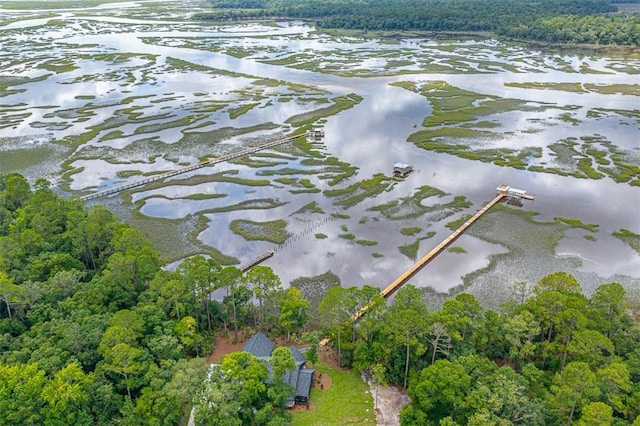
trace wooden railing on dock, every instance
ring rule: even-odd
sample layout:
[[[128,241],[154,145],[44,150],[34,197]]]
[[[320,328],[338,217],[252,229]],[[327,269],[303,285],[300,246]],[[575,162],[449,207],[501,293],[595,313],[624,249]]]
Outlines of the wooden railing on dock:
[[[425,266],[443,251],[485,213],[492,207],[506,196],[505,194],[497,194],[493,199],[460,226],[451,234],[419,260],[411,267],[403,273],[385,288],[381,291],[381,295],[385,298],[387,298]]]
[[[504,201],[515,203],[522,207],[521,200],[526,200],[533,201],[536,196],[526,193],[526,191],[511,187],[505,184],[501,184],[496,189],[496,196],[461,225],[446,238],[380,292],[381,295],[386,299],[408,281],[412,277],[445,249],[472,225],[476,221],[493,206],[499,202]],[[363,306],[351,316],[351,321],[356,321],[372,307],[373,302],[370,302]]]
[[[192,165],[173,170],[143,179],[102,190],[78,197],[80,200],[87,201],[97,198],[117,193],[137,187],[143,186],[149,183],[158,181],[181,174],[185,173],[211,165],[220,163],[266,149],[280,145],[302,136],[298,134],[274,141],[237,151],[215,158],[211,159]]]
[[[261,263],[275,254],[275,250],[267,250],[267,251],[252,259],[239,267],[239,268],[243,273],[247,271],[253,267],[254,266]]]

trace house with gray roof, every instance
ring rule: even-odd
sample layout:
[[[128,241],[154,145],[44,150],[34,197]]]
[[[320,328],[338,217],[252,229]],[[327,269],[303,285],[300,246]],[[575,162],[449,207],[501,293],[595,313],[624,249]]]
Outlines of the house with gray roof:
[[[290,346],[291,353],[296,363],[296,367],[292,370],[286,371],[283,377],[283,381],[291,385],[294,390],[294,394],[288,398],[286,402],[287,406],[292,407],[297,403],[306,403],[309,397],[315,371],[314,369],[305,368],[306,360],[305,356],[294,346]],[[263,333],[258,332],[247,341],[242,350],[250,353],[262,360],[266,363],[269,373],[269,380],[272,380],[273,374],[273,369],[270,363],[271,355],[275,345]]]
[[[249,339],[245,344],[242,351],[248,352],[259,358],[270,357],[272,352],[275,347],[273,343],[261,332],[258,332]]]

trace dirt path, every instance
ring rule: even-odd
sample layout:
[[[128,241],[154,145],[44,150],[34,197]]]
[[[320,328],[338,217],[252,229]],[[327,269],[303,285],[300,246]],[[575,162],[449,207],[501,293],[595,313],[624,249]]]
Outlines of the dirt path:
[[[380,426],[399,426],[400,424],[399,415],[402,408],[410,402],[409,395],[394,387],[379,386],[377,390],[375,386],[371,386],[371,391],[375,406],[377,400],[377,404],[375,407],[376,419],[376,424]],[[376,392],[378,392],[377,398],[376,396]]]
[[[376,417],[376,424],[380,426],[400,426],[399,414],[402,407],[410,402],[409,396],[404,392],[397,388],[390,386],[379,386],[377,390],[378,394],[376,398],[376,387],[369,383],[372,397],[374,401]],[[337,353],[329,347],[322,347],[318,352],[318,356],[321,361],[335,369],[343,371],[349,371],[346,369],[338,367],[337,358]]]

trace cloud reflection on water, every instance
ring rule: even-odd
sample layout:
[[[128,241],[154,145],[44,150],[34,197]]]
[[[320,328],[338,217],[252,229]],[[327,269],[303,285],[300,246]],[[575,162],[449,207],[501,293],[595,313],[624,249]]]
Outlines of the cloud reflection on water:
[[[637,110],[637,97],[509,87],[505,83],[565,83],[634,84],[634,76],[612,70],[620,59],[583,57],[579,55],[548,55],[492,41],[464,41],[404,40],[394,48],[412,70],[455,63],[460,74],[427,72],[416,75],[343,77],[263,63],[259,60],[286,58],[303,51],[337,74],[360,70],[383,74],[387,63],[380,54],[392,48],[373,39],[359,44],[310,33],[308,27],[293,25],[276,28],[248,24],[223,31],[191,24],[109,18],[101,21],[63,15],[64,28],[36,28],[47,21],[25,21],[0,28],[0,42],[28,57],[29,44],[16,45],[12,38],[29,36],[33,47],[32,56],[43,55],[40,45],[55,42],[49,54],[54,59],[72,59],[77,67],[22,86],[27,91],[3,97],[3,104],[21,106],[31,117],[0,130],[0,140],[35,135],[42,139],[42,129],[31,126],[35,121],[46,121],[52,105],[57,112],[87,108],[92,112],[81,120],[69,119],[72,128],[46,132],[52,142],[80,134],[117,116],[125,107],[119,103],[128,98],[143,118],[170,111],[169,120],[192,116],[202,101],[250,103],[255,79],[267,78],[319,87],[327,98],[354,92],[364,98],[361,103],[326,120],[322,152],[358,168],[357,174],[341,186],[370,178],[378,173],[389,175],[394,162],[411,162],[418,171],[385,192],[345,211],[351,218],[331,220],[308,231],[314,224],[289,216],[307,203],[316,201],[327,215],[339,210],[332,199],[319,194],[291,194],[292,186],[274,183],[283,167],[311,170],[295,158],[284,165],[255,169],[234,164],[203,169],[190,176],[204,175],[230,169],[239,170],[238,178],[272,180],[272,186],[245,186],[234,183],[211,182],[192,186],[168,183],[165,188],[135,192],[134,201],[145,199],[141,212],[151,217],[178,219],[252,199],[273,199],[288,203],[278,208],[206,214],[210,225],[198,236],[202,242],[243,261],[275,246],[267,241],[248,242],[228,229],[233,218],[262,222],[283,218],[289,221],[288,230],[295,235],[307,232],[266,261],[287,282],[299,276],[316,276],[330,270],[341,278],[343,285],[385,285],[413,263],[397,249],[416,240],[399,234],[402,227],[419,225],[438,234],[421,242],[418,256],[424,254],[450,232],[441,220],[431,223],[424,218],[392,222],[366,208],[412,195],[419,186],[430,185],[452,194],[464,196],[474,204],[456,215],[473,212],[493,196],[495,186],[503,182],[536,193],[536,201],[524,208],[539,211],[538,221],[563,216],[601,225],[595,242],[585,240],[580,232],[570,231],[557,248],[558,257],[569,255],[586,260],[575,270],[598,275],[593,280],[605,279],[616,274],[630,274],[637,284],[640,276],[639,256],[610,234],[624,227],[640,234],[637,214],[640,208],[639,190],[606,178],[595,181],[519,170],[427,151],[406,142],[408,136],[420,129],[433,110],[428,98],[388,84],[395,81],[446,81],[454,87],[493,96],[525,100],[548,107],[543,111],[512,111],[484,117],[499,124],[503,137],[485,144],[498,147],[546,146],[563,138],[598,135],[627,150],[638,149],[638,119],[607,111],[599,117],[589,116],[593,109]],[[167,156],[168,144],[177,144],[186,128],[206,123],[205,130],[273,123],[284,133],[290,129],[287,118],[318,107],[315,103],[298,101],[295,94],[285,93],[294,100],[278,102],[282,89],[268,88],[257,106],[234,120],[225,112],[212,112],[198,123],[134,135],[144,122],[119,124],[122,138],[101,140],[109,129],[70,152],[71,166],[81,171],[70,176],[73,191],[122,182],[117,173],[138,170],[144,173],[176,168],[175,158],[192,161],[212,151],[212,141]],[[468,254],[443,253],[415,278],[416,283],[444,290],[460,284],[462,276],[486,266],[491,255],[505,252],[505,248],[466,234],[458,242]],[[123,152],[120,164],[100,159],[72,158],[87,149],[102,147]],[[79,54],[114,53],[137,53],[123,62],[79,58]],[[376,246],[362,246],[338,237],[344,225],[359,238],[378,241]],[[44,75],[36,62],[7,69],[17,75]],[[216,46],[244,48],[250,55],[241,59],[213,51]],[[284,176],[309,179],[320,190],[330,188],[316,173]],[[190,70],[169,66],[173,57],[211,70]],[[225,198],[189,199],[185,197],[211,193],[227,194]],[[159,148],[140,139],[156,136],[163,142]],[[244,136],[231,136],[223,143],[242,145]],[[242,77],[219,75],[213,69],[246,74]],[[273,134],[260,130],[246,136],[269,137]],[[136,157],[123,151],[143,145]],[[577,125],[562,118],[565,113],[580,121]],[[330,238],[316,239],[314,233],[326,233]],[[586,68],[608,73],[579,73]],[[263,170],[275,170],[275,176],[264,176]],[[540,162],[554,159],[546,151]],[[509,279],[524,276],[512,271]],[[158,38],[148,44],[142,38]],[[428,199],[426,203],[446,202]]]

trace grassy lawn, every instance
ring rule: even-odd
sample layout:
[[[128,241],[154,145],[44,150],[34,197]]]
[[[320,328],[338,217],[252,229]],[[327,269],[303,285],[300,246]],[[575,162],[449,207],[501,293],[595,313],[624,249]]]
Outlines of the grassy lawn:
[[[314,408],[311,412],[294,411],[291,426],[314,425],[375,425],[375,417],[372,397],[368,390],[368,385],[362,381],[356,372],[340,372],[319,361],[316,366],[316,377],[319,372],[331,378],[331,384],[328,389],[322,390],[314,387],[311,392],[311,400]]]

